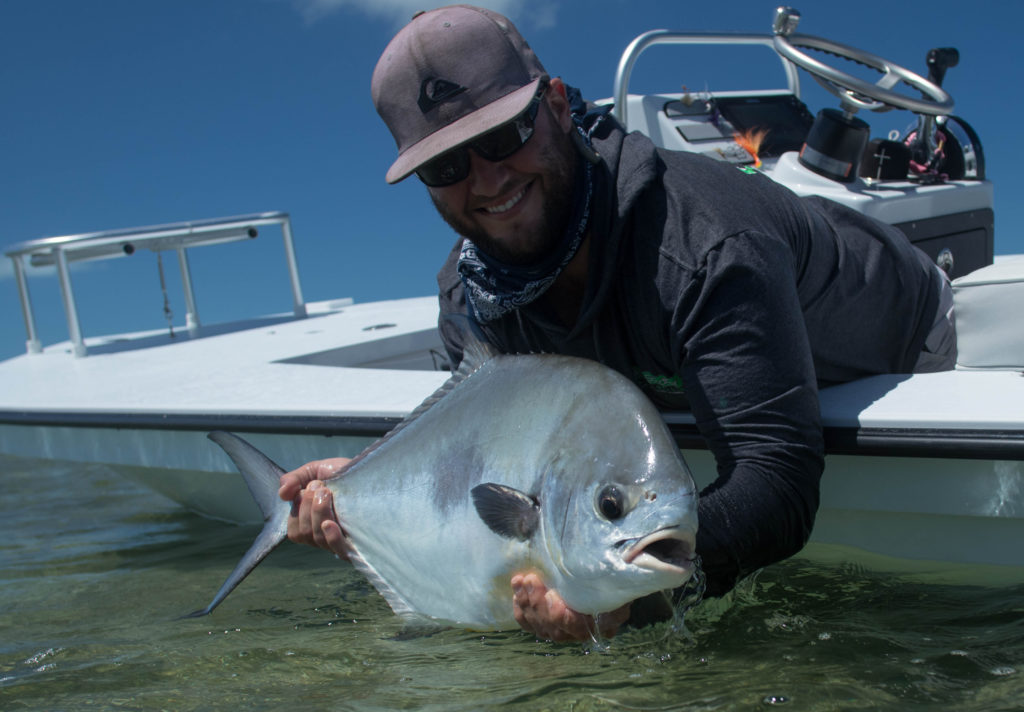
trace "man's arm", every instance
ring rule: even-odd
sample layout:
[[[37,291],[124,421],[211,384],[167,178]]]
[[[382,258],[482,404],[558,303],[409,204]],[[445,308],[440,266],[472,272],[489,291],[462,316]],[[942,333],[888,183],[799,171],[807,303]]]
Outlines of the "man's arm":
[[[739,577],[796,553],[809,538],[819,500],[819,482],[825,460],[814,366],[796,284],[794,258],[788,245],[777,238],[759,233],[746,233],[725,240],[708,255],[699,297],[680,307],[674,326],[679,352],[685,354],[680,370],[692,412],[717,464],[718,478],[700,494],[697,550],[703,561],[710,595],[720,595],[732,588]]]
[[[461,362],[466,341],[465,331],[469,328],[468,322],[469,318],[464,288],[457,272],[457,264],[461,249],[462,239],[460,238],[450,252],[445,263],[437,275],[439,308],[438,331],[447,353],[451,370],[455,370]]]

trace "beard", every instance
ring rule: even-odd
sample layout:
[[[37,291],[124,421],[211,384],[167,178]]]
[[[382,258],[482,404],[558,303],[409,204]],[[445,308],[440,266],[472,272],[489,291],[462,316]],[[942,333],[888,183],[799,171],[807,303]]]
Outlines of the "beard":
[[[513,266],[528,266],[542,262],[557,248],[568,228],[574,209],[573,199],[577,155],[570,136],[558,133],[554,141],[549,141],[540,163],[543,181],[535,180],[531,189],[543,188],[544,192],[541,212],[542,218],[540,227],[531,234],[518,236],[514,244],[494,239],[477,223],[454,211],[430,192],[431,199],[442,218],[460,235],[471,240],[479,250],[495,260]]]

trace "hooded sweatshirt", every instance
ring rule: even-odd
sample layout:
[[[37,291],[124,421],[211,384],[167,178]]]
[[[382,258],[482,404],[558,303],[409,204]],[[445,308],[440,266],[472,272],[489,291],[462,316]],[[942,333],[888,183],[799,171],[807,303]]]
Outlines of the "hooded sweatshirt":
[[[938,307],[938,274],[929,260],[897,230],[823,198],[801,198],[757,171],[690,153],[661,150],[639,133],[626,134],[610,116],[600,123],[591,139],[602,160],[595,171],[594,206],[590,220],[587,285],[579,317],[570,328],[560,321],[543,298],[494,321],[477,325],[487,341],[505,353],[555,352],[594,359],[630,377],[664,410],[689,410],[716,461],[717,477],[700,495],[697,553],[701,556],[709,595],[725,594],[741,576],[794,554],[808,541],[817,509],[824,454],[817,387],[880,373],[911,372]],[[453,363],[460,362],[464,336],[450,315],[470,314],[456,268],[461,239],[439,274],[440,329]]]

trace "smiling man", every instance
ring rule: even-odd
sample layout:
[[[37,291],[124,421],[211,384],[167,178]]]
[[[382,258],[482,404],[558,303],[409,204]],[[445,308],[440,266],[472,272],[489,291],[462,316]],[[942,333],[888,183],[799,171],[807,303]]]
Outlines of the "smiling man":
[[[452,315],[467,315],[475,332],[503,352],[555,352],[595,359],[631,377],[662,407],[690,410],[717,463],[718,479],[700,494],[698,546],[712,596],[729,591],[740,576],[798,552],[814,525],[824,454],[816,388],[877,373],[946,370],[956,359],[949,283],[900,232],[829,201],[798,197],[761,174],[692,154],[660,150],[641,134],[626,134],[605,109],[587,104],[558,78],[551,78],[513,24],[495,12],[457,5],[418,15],[387,46],[372,77],[372,99],[398,145],[398,157],[385,176],[392,183],[417,174],[443,218],[460,236],[439,275],[442,335],[454,365],[461,360],[465,337]],[[321,479],[334,475],[343,460],[311,463],[282,477],[281,498],[297,501],[290,538],[344,553],[344,537]],[[595,622],[570,610],[534,574],[512,577],[510,603],[521,626],[555,640],[587,637]],[[629,607],[601,618],[607,634],[630,616]]]

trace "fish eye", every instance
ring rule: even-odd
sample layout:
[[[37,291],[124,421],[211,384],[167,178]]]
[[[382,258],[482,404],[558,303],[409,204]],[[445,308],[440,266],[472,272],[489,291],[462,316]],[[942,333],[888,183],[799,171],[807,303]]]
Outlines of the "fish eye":
[[[624,512],[624,498],[620,489],[614,485],[608,485],[601,490],[597,500],[598,509],[603,516],[610,520],[615,520],[623,516]]]

